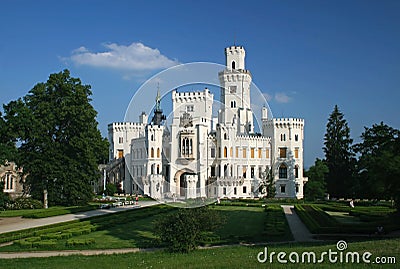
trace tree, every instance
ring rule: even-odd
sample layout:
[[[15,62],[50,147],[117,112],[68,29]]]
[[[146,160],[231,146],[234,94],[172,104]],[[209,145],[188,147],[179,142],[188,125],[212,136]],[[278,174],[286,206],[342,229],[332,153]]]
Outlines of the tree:
[[[18,164],[23,167],[26,174],[26,183],[32,196],[37,199],[42,200],[44,190],[48,191],[49,204],[56,204],[73,205],[88,202],[92,196],[91,182],[99,178],[98,163],[102,162],[107,153],[107,143],[101,136],[97,126],[96,117],[97,113],[90,103],[91,90],[89,85],[82,85],[80,79],[71,77],[69,70],[65,70],[56,74],[51,74],[46,83],[37,83],[27,95],[4,106],[5,115],[4,119],[20,145],[18,149]]]
[[[117,191],[117,188],[115,184],[109,183],[106,186],[105,195],[109,196],[113,196]]]
[[[14,136],[6,122],[2,116],[1,111],[0,114],[0,165],[4,163],[7,160],[14,160],[16,157],[16,150],[15,141],[13,138]]]
[[[207,232],[212,232],[222,224],[224,223],[224,219],[222,218],[217,210],[211,210],[206,207],[201,207],[199,208],[181,209],[170,214],[169,216],[160,218],[155,222],[155,233],[166,246],[169,251],[174,252],[181,252],[186,253],[196,249],[200,241]]]
[[[325,179],[329,171],[328,167],[324,161],[317,158],[315,161],[314,165],[309,168],[305,173],[308,178],[308,181],[304,188],[304,195],[307,200],[323,199],[325,195],[326,191],[326,183]]]
[[[355,149],[360,155],[358,164],[359,168],[359,172],[363,194],[366,198],[387,199],[395,199],[397,208],[400,208],[400,150],[400,131],[389,126],[381,122],[380,124],[376,124],[369,128],[365,127],[365,129],[361,136],[362,142],[356,145],[355,144]]]
[[[347,122],[344,118],[344,114],[340,112],[336,104],[333,111],[330,115],[328,120],[326,132],[324,138],[324,146],[325,160],[329,170],[327,177],[327,188],[330,195],[334,197],[347,197],[353,195],[353,175],[355,163],[354,154],[352,150],[352,146],[353,141],[350,137],[350,129],[348,126]]]

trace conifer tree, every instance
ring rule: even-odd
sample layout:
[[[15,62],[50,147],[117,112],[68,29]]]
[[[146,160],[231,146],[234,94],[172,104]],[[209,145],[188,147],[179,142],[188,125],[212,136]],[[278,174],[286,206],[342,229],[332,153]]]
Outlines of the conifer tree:
[[[353,174],[355,162],[352,146],[353,141],[350,137],[350,129],[345,118],[343,113],[339,109],[336,104],[333,111],[330,115],[328,120],[326,132],[324,138],[324,145],[323,150],[325,154],[325,161],[329,171],[326,178],[327,180],[327,190],[331,197],[349,197],[353,196]]]

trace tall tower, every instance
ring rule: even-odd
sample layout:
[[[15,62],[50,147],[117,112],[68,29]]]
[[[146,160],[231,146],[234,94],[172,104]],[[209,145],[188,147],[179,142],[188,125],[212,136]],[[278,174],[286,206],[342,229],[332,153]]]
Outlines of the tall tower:
[[[237,133],[242,134],[249,133],[253,133],[254,128],[253,121],[253,116],[250,105],[250,87],[252,80],[251,73],[245,69],[245,49],[241,46],[231,46],[225,49],[226,63],[226,68],[219,73],[219,77],[221,88],[221,100],[222,104],[220,120],[227,125],[231,124],[237,127]]]

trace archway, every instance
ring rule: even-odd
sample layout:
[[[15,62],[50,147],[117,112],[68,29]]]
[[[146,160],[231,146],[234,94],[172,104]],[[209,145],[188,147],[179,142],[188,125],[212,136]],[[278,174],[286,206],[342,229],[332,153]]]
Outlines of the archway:
[[[185,175],[193,175],[197,174],[188,169],[183,169],[178,171],[177,171],[174,177],[176,184],[176,190],[175,192],[178,197],[181,196],[185,196],[186,194],[186,189],[187,187],[185,179]]]

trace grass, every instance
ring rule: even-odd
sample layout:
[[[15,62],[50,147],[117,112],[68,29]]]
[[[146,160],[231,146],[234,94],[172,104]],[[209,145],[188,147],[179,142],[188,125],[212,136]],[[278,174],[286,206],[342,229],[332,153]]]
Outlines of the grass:
[[[57,206],[51,207],[47,209],[32,209],[12,210],[0,211],[0,218],[5,217],[12,217],[35,218],[43,218],[48,217],[68,214],[81,212],[93,210],[98,208],[98,204],[88,204],[90,205],[78,206],[73,206],[67,207]]]
[[[386,205],[372,206],[374,205],[358,206],[351,208],[343,203],[335,202],[334,203],[312,204],[295,205],[296,211],[303,222],[313,234],[348,234],[373,235],[377,231],[377,227],[383,226],[386,233],[400,229],[400,222],[398,213],[396,213],[394,209]]]
[[[306,263],[302,264],[292,264],[294,263],[280,264],[277,262],[276,257],[272,264],[268,262],[260,264],[257,260],[258,253],[264,251],[264,247],[268,247],[268,252],[284,252],[288,254],[293,251],[300,253],[314,251],[319,256],[321,252],[328,251],[329,249],[336,250],[336,243],[322,244],[292,244],[269,244],[264,246],[248,247],[243,246],[227,247],[199,250],[186,254],[173,254],[161,251],[114,255],[90,256],[80,256],[37,258],[15,259],[1,261],[1,266],[8,269],[19,268],[41,269],[52,268],[56,269],[73,268],[87,269],[96,268],[181,268],[275,268],[279,269],[330,268],[343,268],[347,269],[356,268],[399,268],[398,264],[390,264],[385,265],[369,264],[338,263],[334,264],[326,262],[318,265]],[[371,261],[379,256],[395,256],[397,263],[399,262],[400,244],[400,239],[393,239],[391,240],[357,242],[348,242],[348,251],[357,251],[361,253],[368,251],[372,253]]]
[[[93,218],[82,221],[78,221],[34,229],[23,232],[15,232],[0,236],[1,243],[21,239],[17,244],[1,247],[0,251],[16,251],[82,249],[95,249],[128,248],[132,247],[145,248],[159,247],[161,246],[153,232],[153,223],[158,217],[162,217],[178,209],[162,205],[132,210]],[[213,206],[213,209],[218,211],[225,216],[226,223],[211,235],[211,240],[207,240],[204,245],[211,245],[267,242],[287,240],[292,240],[291,234],[281,207],[277,206],[270,206],[266,211],[264,207]],[[90,244],[68,244],[73,240],[77,240],[81,242],[87,242],[91,239]],[[51,240],[45,244],[40,244],[40,240]]]

